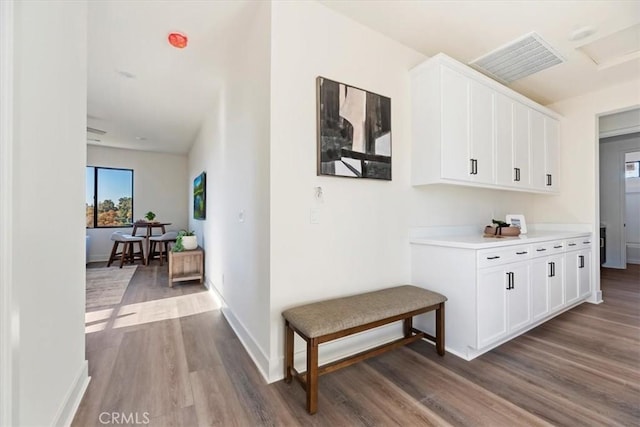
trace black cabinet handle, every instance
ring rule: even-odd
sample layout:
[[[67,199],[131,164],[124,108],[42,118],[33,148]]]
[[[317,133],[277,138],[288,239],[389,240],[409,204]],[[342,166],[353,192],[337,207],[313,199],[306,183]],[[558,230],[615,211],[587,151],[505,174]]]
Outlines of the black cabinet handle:
[[[551,186],[552,184],[552,176],[551,174],[547,174],[546,176],[547,180],[547,186]]]
[[[498,259],[501,257],[499,256],[494,256],[490,257],[487,257],[488,260]]]
[[[542,252],[548,250],[544,248],[540,248],[535,250],[538,252]]]
[[[556,245],[558,246],[554,246],[553,248],[558,249],[558,248],[562,248],[564,246],[560,245]]]
[[[514,168],[515,176],[514,181],[518,182],[519,180],[520,182],[520,168]]]
[[[517,255],[521,255],[529,253],[527,251],[523,251],[521,252],[516,252]]]
[[[584,257],[583,255],[579,255],[579,268],[584,268],[585,266],[584,261]]]
[[[555,262],[550,262],[548,263],[550,268],[548,277],[555,277]]]
[[[508,279],[507,290],[515,289],[514,288],[514,273],[512,272],[507,272],[506,274]]]
[[[477,159],[470,159],[471,172],[469,173],[472,175],[477,175],[478,171],[477,166]]]
[[[590,241],[583,241],[583,244],[589,244],[592,242]]]
[[[576,243],[569,243],[568,246],[576,246]]]

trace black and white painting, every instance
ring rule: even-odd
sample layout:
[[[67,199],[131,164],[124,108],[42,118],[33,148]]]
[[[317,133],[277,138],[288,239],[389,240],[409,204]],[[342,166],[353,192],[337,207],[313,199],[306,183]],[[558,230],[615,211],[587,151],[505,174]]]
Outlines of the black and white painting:
[[[391,99],[386,97],[318,76],[317,81],[318,107],[318,175],[324,175],[391,180]]]

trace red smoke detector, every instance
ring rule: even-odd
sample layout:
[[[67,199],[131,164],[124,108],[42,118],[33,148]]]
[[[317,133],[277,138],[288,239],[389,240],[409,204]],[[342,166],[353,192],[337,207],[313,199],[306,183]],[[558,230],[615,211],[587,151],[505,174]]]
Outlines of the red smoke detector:
[[[181,49],[186,47],[188,42],[188,39],[186,35],[179,33],[170,33],[168,36],[168,40],[171,45],[177,48]]]

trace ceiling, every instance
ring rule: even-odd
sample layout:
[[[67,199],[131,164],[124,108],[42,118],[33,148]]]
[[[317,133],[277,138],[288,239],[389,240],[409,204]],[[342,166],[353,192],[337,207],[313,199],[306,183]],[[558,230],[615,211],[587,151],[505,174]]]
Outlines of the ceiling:
[[[87,132],[88,143],[98,145],[154,151],[184,153],[188,151],[198,131],[204,114],[210,106],[219,84],[219,77],[224,70],[224,58],[235,37],[239,36],[237,23],[246,9],[252,6],[248,1],[134,1],[98,0],[88,2],[88,126],[105,131],[104,136]],[[185,49],[173,48],[167,41],[168,34],[175,31],[185,33],[190,41]]]
[[[203,116],[215,95],[225,64],[223,59],[232,47],[234,38],[242,37],[242,14],[253,8],[253,1],[109,1],[89,1],[88,32],[88,126],[107,131],[104,135],[88,134],[88,143],[144,150],[186,153],[198,131]],[[640,46],[640,27],[630,28],[640,23],[640,0],[574,1],[507,1],[319,0],[325,5],[428,56],[441,52],[467,63],[534,30],[565,58],[566,62],[511,83],[510,87],[544,105],[640,77],[640,52],[633,52],[633,46]],[[189,36],[189,46],[184,49],[173,49],[165,40],[170,31],[181,31]],[[571,41],[570,34],[585,27],[591,27],[597,31],[584,39]],[[607,57],[606,52],[614,52],[613,57]]]

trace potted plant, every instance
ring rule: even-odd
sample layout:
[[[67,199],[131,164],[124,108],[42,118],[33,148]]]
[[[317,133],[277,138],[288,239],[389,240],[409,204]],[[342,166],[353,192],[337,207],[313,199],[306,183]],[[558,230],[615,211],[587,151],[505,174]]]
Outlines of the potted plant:
[[[156,214],[154,212],[150,211],[146,213],[144,217],[150,222],[154,222],[152,221],[156,218]]]
[[[185,230],[181,230],[178,234],[176,241],[172,248],[172,252],[180,252],[186,250],[192,250],[198,247],[197,237],[194,231]]]

